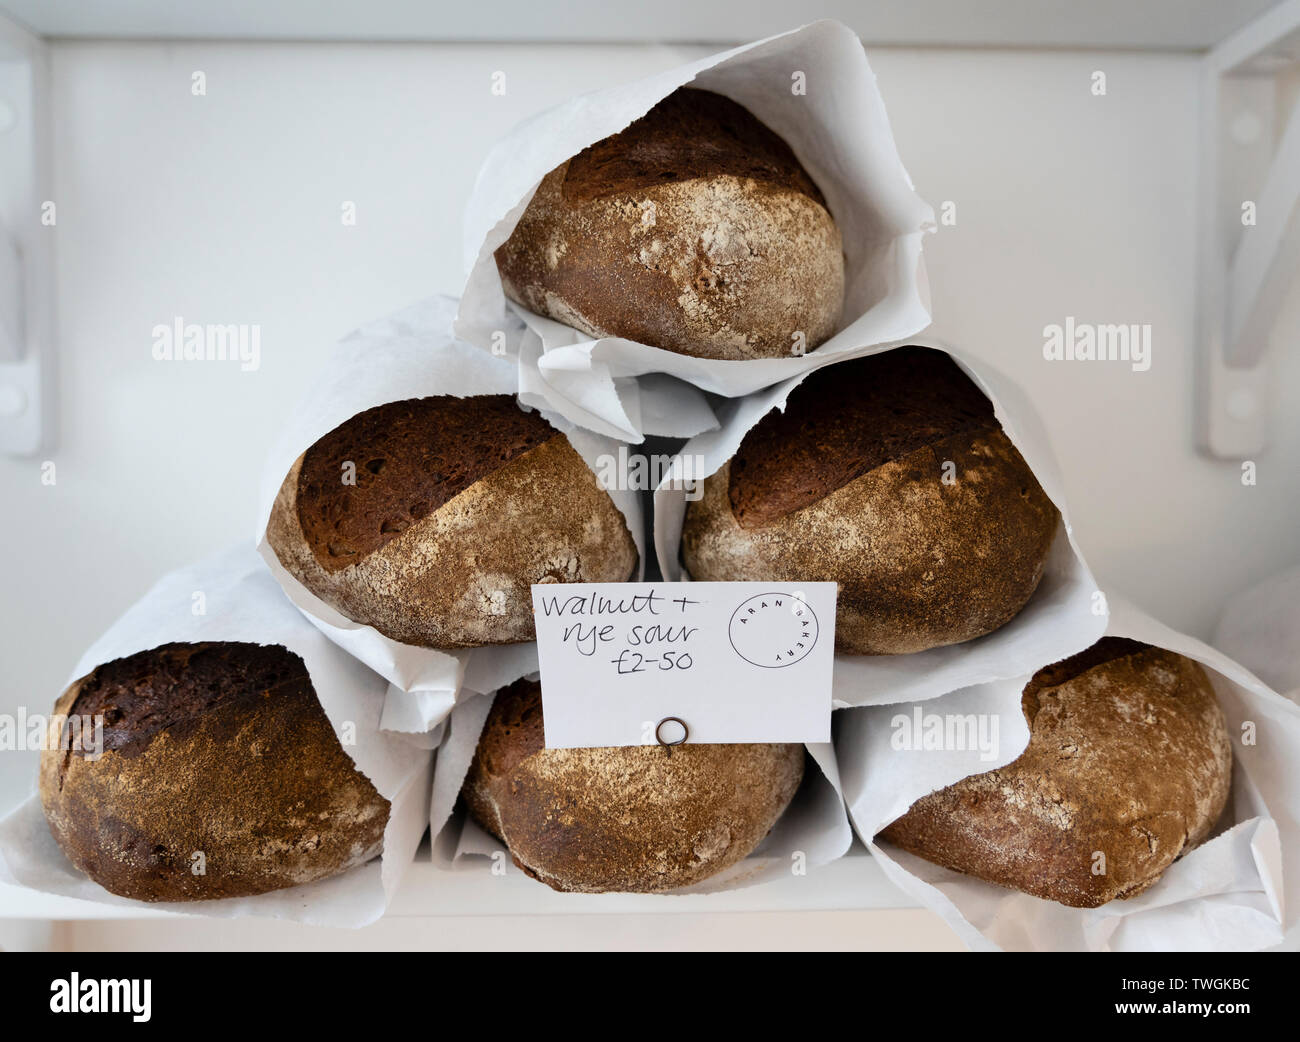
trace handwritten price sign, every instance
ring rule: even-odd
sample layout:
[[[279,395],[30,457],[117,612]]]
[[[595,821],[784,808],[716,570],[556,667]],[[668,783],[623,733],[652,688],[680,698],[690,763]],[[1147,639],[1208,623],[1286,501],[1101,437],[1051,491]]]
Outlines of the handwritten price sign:
[[[692,742],[727,743],[768,742],[820,742],[829,741],[836,585],[832,583],[624,583],[533,586],[547,748],[629,745],[652,741],[655,723],[669,716],[686,720]]]

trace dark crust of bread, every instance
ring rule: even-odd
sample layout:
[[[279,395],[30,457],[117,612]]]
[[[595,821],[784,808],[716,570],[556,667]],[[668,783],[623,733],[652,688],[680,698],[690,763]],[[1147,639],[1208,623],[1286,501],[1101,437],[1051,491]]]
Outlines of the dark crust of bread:
[[[834,333],[843,307],[845,284],[842,236],[817,187],[786,144],[744,108],[714,93],[682,88],[619,134],[603,140],[546,174],[495,259],[506,296],[520,305],[595,337],[622,337],[690,356],[729,360],[790,356],[799,349],[812,350]]]
[[[432,397],[388,403],[362,412],[324,435],[304,455],[298,481],[297,505],[301,529],[321,566],[337,572],[380,548],[479,480],[559,433],[536,413],[521,410],[512,395],[467,397]],[[354,483],[344,482],[345,468],[350,463]]]
[[[1227,802],[1231,780],[1232,746],[1214,690],[1200,665],[1182,656],[1135,642],[1107,638],[1089,650],[1038,672],[1026,688],[1022,703],[1032,733],[1026,751],[1009,766],[969,777],[919,799],[879,836],[922,858],[980,879],[1074,907],[1089,908],[1142,893],[1156,882],[1171,863],[1208,837]]]
[[[816,502],[882,464],[953,437],[1000,429],[991,402],[944,351],[911,346],[828,366],[812,374],[789,395],[784,411],[775,408],[747,433],[729,468],[728,496],[736,521],[744,528],[760,527]]]
[[[75,866],[110,892],[142,901],[186,901],[253,895],[326,878],[368,861],[381,852],[390,806],[344,751],[317,698],[302,660],[284,647],[222,642],[166,645],[105,664],[72,685],[57,701],[50,739],[41,759],[40,795],[52,836]],[[104,716],[104,751],[99,758],[68,746],[66,716],[82,714]]]
[[[498,417],[510,436],[488,429],[465,432],[465,439],[480,448],[469,459],[435,427],[428,427],[428,450],[413,436],[397,446],[377,434],[373,442],[393,451],[382,468],[348,510],[360,521],[346,530],[359,532],[347,549],[350,554],[344,567],[323,568],[320,554],[332,533],[310,539],[300,518],[328,518],[331,507],[322,512],[315,482],[307,483],[311,502],[300,505],[301,473],[311,449],[296,461],[283,481],[267,522],[266,541],[284,568],[316,596],[347,617],[406,645],[450,649],[534,640],[531,586],[537,583],[624,582],[635,576],[637,549],[622,512],[566,436],[546,425],[538,428],[512,404]],[[400,532],[383,532],[383,518],[411,515],[413,501],[430,511]],[[355,454],[359,462],[371,458],[351,443],[336,451]],[[386,541],[362,554],[361,545],[378,534]],[[338,457],[328,457],[322,473],[337,473]],[[377,481],[389,470],[402,478],[386,484]],[[320,500],[333,502],[329,490],[320,489]],[[460,488],[480,470],[483,476]]]
[[[581,892],[656,892],[693,884],[726,869],[751,854],[785,810],[802,780],[805,752],[800,745],[682,745],[669,753],[657,746],[545,750],[540,686],[534,681],[518,681],[497,694],[461,792],[475,820],[507,846],[520,869],[557,890]]]
[[[683,87],[665,98],[625,129],[586,148],[569,162],[561,190],[566,199],[580,202],[618,194],[632,193],[647,187],[721,175],[741,177],[800,192],[824,207],[825,198],[784,141],[742,106],[718,93]]]
[[[835,638],[838,651],[856,654],[905,654],[977,638],[998,629],[1019,614],[1040,583],[1059,524],[1059,514],[1022,456],[1000,428],[985,397],[950,359],[923,348],[901,348],[872,358],[827,366],[794,392],[787,417],[771,413],[748,434],[735,458],[704,481],[701,498],[687,505],[681,544],[682,562],[691,578],[707,581],[834,581],[839,584]]]
[[[251,703],[262,697],[311,688],[303,660],[279,646],[241,645],[237,654],[232,653],[231,645],[172,643],[104,664],[82,681],[69,714],[81,717],[103,716],[103,750],[120,750],[125,758],[143,749],[156,732],[169,729],[174,739],[192,732],[205,715],[223,703],[240,698]]]

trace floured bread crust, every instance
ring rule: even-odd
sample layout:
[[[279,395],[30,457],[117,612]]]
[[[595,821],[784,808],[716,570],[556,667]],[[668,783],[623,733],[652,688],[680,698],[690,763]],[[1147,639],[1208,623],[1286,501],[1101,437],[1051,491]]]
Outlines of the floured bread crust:
[[[111,663],[71,685],[56,703],[47,749],[41,755],[39,793],[52,836],[76,867],[113,894],[144,901],[185,901],[253,895],[327,878],[366,862],[381,852],[390,806],[345,752],[318,701],[301,660],[284,649],[229,643],[200,645],[170,645]],[[106,751],[96,760],[60,746],[60,716],[92,711],[106,717]],[[178,707],[174,687],[159,680],[159,673],[184,676],[187,656],[220,657],[212,672],[223,675]],[[297,670],[264,689],[248,666],[249,648],[253,654],[277,651],[296,662]],[[94,687],[98,672],[121,664],[129,666],[116,691],[100,692],[92,706],[80,697]],[[143,692],[153,702],[146,713],[121,708]],[[158,715],[168,716],[164,727],[156,728]]]
[[[655,892],[685,886],[710,877],[750,855],[788,806],[802,779],[805,753],[801,745],[757,744],[735,745],[684,744],[669,751],[659,746],[545,750],[540,689],[536,682],[520,681],[498,693],[461,792],[475,820],[504,843],[521,869],[556,890],[582,892]]]
[[[506,295],[521,305],[595,337],[620,336],[689,356],[731,360],[790,356],[799,349],[811,350],[834,333],[844,302],[844,266],[841,235],[822,194],[784,140],[735,101],[709,91],[681,87],[620,132],[590,146],[545,176],[510,236],[494,255]]]
[[[574,203],[566,202],[561,191],[567,165],[548,173],[497,259],[506,296],[530,310],[569,325],[593,337],[619,336],[690,356],[732,360],[791,356],[797,342],[809,351],[833,334],[843,306],[844,280],[841,233],[825,207],[800,193],[754,180],[726,175],[641,189],[636,192]]]
[[[326,570],[304,536],[298,513],[300,457],[282,483],[267,528],[268,542],[285,568],[310,590],[349,618],[404,643],[435,648],[453,648],[529,641],[535,637],[530,586],[535,583],[626,582],[637,564],[636,549],[623,516],[587,465],[561,433],[489,473],[379,547],[349,566]]]
[[[1093,908],[1114,899],[1133,897],[1151,887],[1172,862],[1207,838],[1226,805],[1231,781],[1232,752],[1223,714],[1202,666],[1183,656],[1132,642],[1107,640],[1087,653],[1083,671],[1056,668],[1057,676],[1036,675],[1022,702],[1032,735],[1024,754],[1009,766],[971,777],[922,798],[879,835],[916,855],[981,879],[1074,907]]]
[[[758,525],[742,528],[729,502],[730,463],[704,481],[702,499],[688,504],[682,538],[682,561],[693,579],[711,581],[836,581],[839,585],[835,637],[839,651],[863,654],[903,654],[974,639],[1005,625],[1022,609],[1039,584],[1060,516],[1013,444],[1000,429],[954,435],[885,462],[807,506]],[[943,482],[944,462],[954,463],[956,482]]]

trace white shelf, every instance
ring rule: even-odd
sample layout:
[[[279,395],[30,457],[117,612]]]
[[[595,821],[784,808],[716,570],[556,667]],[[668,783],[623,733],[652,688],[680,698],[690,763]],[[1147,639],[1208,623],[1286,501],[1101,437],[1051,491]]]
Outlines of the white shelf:
[[[800,877],[791,876],[734,891],[708,895],[562,894],[528,878],[512,865],[503,876],[493,876],[484,859],[472,859],[449,870],[432,864],[427,845],[418,854],[386,916],[390,919],[475,916],[730,913],[894,909],[918,907],[914,901],[890,883],[872,857],[856,842],[847,856]],[[0,884],[0,919],[113,920],[175,917],[170,913],[143,906],[125,908],[60,897]]]

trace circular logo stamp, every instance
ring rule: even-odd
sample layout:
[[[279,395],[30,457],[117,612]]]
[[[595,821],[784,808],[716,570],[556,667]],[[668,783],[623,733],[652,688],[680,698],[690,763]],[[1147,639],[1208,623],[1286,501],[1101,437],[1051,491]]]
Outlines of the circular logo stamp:
[[[766,668],[778,668],[792,665],[803,659],[816,644],[819,628],[815,613],[801,596],[786,592],[772,592],[754,596],[741,603],[732,615],[729,625],[729,637],[733,648],[740,657],[751,664]]]

